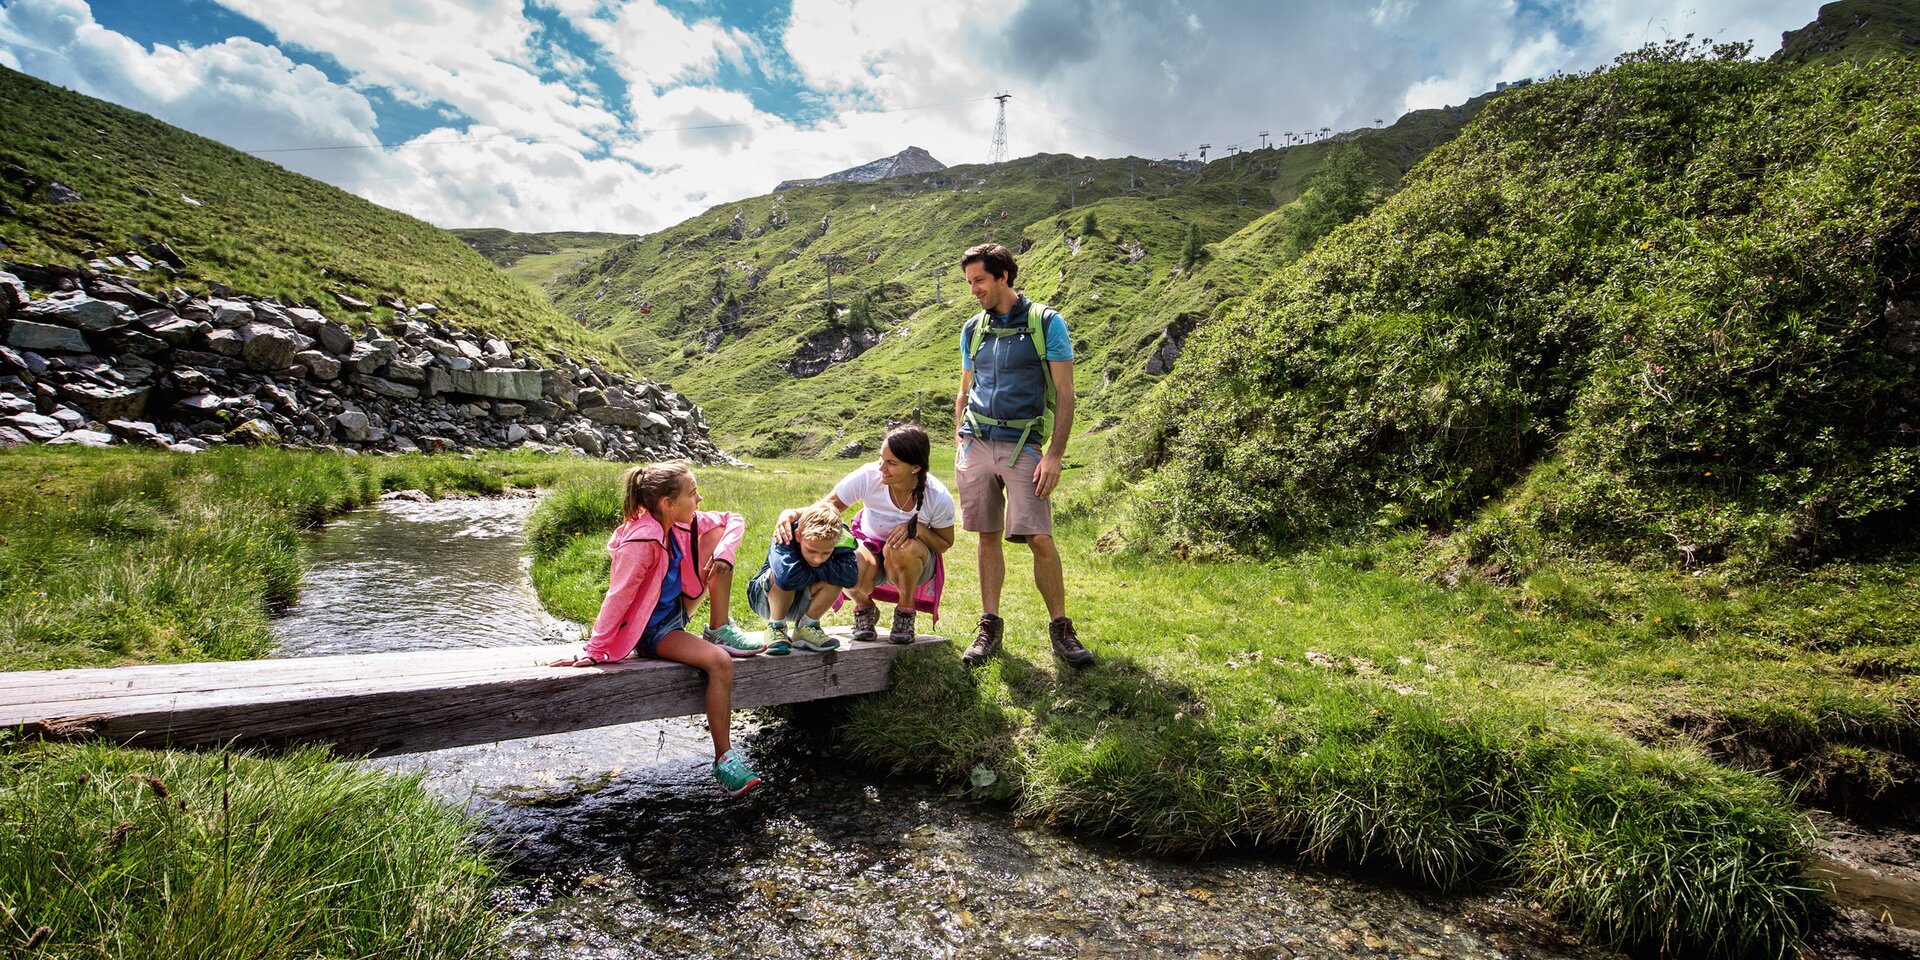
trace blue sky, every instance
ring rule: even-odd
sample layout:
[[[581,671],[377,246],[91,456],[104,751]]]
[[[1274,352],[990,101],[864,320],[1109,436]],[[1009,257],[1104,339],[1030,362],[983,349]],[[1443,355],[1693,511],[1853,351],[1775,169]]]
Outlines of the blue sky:
[[[1703,0],[1680,7],[1661,0],[1363,0],[1349,5],[1272,0],[1007,0],[992,6],[904,0],[0,0],[0,64],[145,112],[443,226],[655,231],[724,201],[765,193],[780,180],[820,175],[920,145],[947,164],[984,161],[991,141],[996,93],[1008,91],[1011,152],[1154,157],[1259,146],[1259,133],[1359,128],[1413,109],[1459,103],[1506,80],[1588,70],[1639,44],[1689,34],[1755,41],[1761,55],[1817,14],[1818,0]]]

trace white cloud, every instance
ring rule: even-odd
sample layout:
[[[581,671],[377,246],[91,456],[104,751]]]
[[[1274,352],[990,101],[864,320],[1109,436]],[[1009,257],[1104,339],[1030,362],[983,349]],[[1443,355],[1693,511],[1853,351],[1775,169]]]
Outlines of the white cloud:
[[[373,144],[374,111],[364,95],[333,83],[313,67],[296,63],[278,50],[240,37],[203,47],[155,46],[150,50],[96,23],[83,0],[16,0],[0,10],[0,46],[20,69],[42,79],[153,115],[180,127],[242,149],[347,144]],[[326,179],[373,175],[379,161],[376,151],[350,150],[269,155],[286,167]]]
[[[1753,41],[1755,55],[1764,57],[1779,49],[1782,32],[1804,26],[1816,19],[1822,0],[1771,0],[1765,3],[1748,0],[1691,0],[1681,6],[1659,0],[1614,0],[1608,3],[1582,5],[1570,13],[1591,36],[1590,48],[1604,56],[1593,65],[1609,62],[1613,55],[1690,33],[1724,42]]]
[[[553,7],[604,49],[628,84],[656,91],[676,82],[709,78],[722,59],[741,64],[753,46],[752,40],[739,30],[727,28],[711,18],[687,24],[652,0],[549,0]]]
[[[483,125],[524,137],[557,137],[580,150],[593,149],[596,134],[614,130],[620,121],[593,96],[560,83],[541,80],[536,69],[535,22],[526,17],[521,0],[412,0],[404,4],[383,0],[218,0],[222,5],[263,23],[285,43],[328,55],[354,74],[355,86],[384,88],[414,104],[446,103]]]

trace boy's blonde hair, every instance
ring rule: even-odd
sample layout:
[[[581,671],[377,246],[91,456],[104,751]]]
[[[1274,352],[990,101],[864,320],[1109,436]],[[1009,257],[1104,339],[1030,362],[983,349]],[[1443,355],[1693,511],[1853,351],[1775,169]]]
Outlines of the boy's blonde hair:
[[[842,529],[839,512],[834,510],[830,503],[818,502],[800,510],[796,517],[796,534],[798,538],[812,541],[833,540],[837,542],[842,536]]]

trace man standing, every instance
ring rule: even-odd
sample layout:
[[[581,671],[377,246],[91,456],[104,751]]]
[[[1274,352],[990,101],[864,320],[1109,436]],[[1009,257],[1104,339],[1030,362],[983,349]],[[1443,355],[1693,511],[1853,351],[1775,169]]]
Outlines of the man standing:
[[[1031,301],[1012,286],[1019,270],[1009,249],[991,242],[967,249],[960,262],[972,293],[983,310],[964,325],[961,338],[962,377],[956,404],[957,442],[956,469],[963,528],[976,534],[982,608],[975,639],[962,658],[970,666],[978,666],[1001,647],[1005,625],[997,610],[1005,573],[1002,539],[1027,544],[1033,555],[1035,580],[1051,618],[1049,633],[1055,655],[1077,668],[1093,663],[1093,654],[1078,641],[1073,623],[1066,615],[1062,563],[1052,535],[1051,495],[1058,482],[1074,413],[1073,346],[1064,319],[1055,311]]]

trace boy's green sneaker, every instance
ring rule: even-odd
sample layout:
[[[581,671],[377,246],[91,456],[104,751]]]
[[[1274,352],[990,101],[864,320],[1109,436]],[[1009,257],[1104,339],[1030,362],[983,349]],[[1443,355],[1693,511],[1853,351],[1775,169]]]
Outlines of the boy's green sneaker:
[[[790,654],[792,639],[789,632],[789,622],[782,620],[770,620],[765,634],[766,642],[763,651],[769,655],[782,656]]]
[[[738,658],[754,656],[764,651],[766,646],[760,641],[745,634],[730,622],[717,627],[708,627],[703,632],[703,638],[726,651],[730,656]]]
[[[738,758],[733,751],[729,750],[713,763],[712,769],[722,788],[732,796],[737,797],[763,782]]]
[[[801,650],[811,652],[827,652],[839,649],[840,645],[839,640],[826,634],[817,623],[809,623],[801,622],[794,627],[793,646]]]

